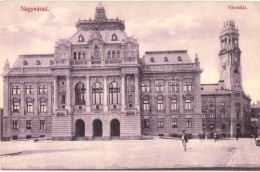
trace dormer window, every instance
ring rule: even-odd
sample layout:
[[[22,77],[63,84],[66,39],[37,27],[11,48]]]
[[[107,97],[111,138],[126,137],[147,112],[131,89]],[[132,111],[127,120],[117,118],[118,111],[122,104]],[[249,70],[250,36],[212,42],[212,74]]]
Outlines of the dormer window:
[[[78,42],[84,42],[84,37],[81,35],[79,35],[78,40]]]
[[[36,63],[37,65],[41,65],[41,63],[38,59]]]
[[[168,62],[168,58],[166,57],[164,57],[164,62]]]
[[[177,59],[179,62],[182,62],[182,59],[179,55]]]
[[[154,58],[152,56],[150,59],[151,62],[154,62]]]
[[[27,65],[29,63],[27,61],[23,61],[23,65]]]
[[[118,39],[115,33],[114,34],[113,32],[111,41],[117,41]]]

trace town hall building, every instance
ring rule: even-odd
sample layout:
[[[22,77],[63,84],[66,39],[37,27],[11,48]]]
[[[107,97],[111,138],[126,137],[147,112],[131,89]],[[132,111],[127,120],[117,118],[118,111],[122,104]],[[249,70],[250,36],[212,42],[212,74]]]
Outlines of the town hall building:
[[[107,19],[104,7],[100,5],[96,8],[95,19],[79,20],[76,24],[77,31],[68,39],[57,40],[53,54],[20,55],[12,68],[7,61],[4,70],[4,93],[3,140],[45,137],[50,137],[54,140],[73,140],[77,139],[86,140],[100,139],[104,140],[115,139],[141,139],[145,135],[157,136],[162,135],[167,136],[180,135],[183,130],[194,137],[198,137],[218,131],[221,135],[232,136],[238,132],[242,135],[247,134],[247,113],[250,108],[250,98],[243,93],[240,57],[241,53],[238,44],[238,32],[235,28],[234,24],[231,20],[223,27],[227,29],[220,34],[221,50],[219,54],[221,65],[221,77],[218,84],[208,85],[201,84],[200,77],[202,71],[198,57],[190,58],[186,50],[156,51],[147,51],[143,58],[139,58],[139,44],[137,39],[126,35],[124,21],[117,19]],[[222,118],[223,110],[225,108],[225,116]],[[211,118],[213,112],[215,117]]]

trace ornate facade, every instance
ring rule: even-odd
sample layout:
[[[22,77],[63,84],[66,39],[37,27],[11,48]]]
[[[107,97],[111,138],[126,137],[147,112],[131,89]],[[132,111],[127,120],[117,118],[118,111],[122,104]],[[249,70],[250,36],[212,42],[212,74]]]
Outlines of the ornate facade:
[[[3,136],[4,140],[24,138],[50,137],[54,140],[66,140],[81,139],[85,140],[100,139],[140,139],[144,135],[178,135],[184,130],[195,137],[203,135],[204,113],[205,102],[211,102],[211,97],[216,103],[218,94],[214,91],[209,94],[205,92],[206,85],[200,85],[200,63],[196,55],[194,63],[190,58],[186,50],[170,51],[154,51],[146,52],[143,58],[139,58],[139,45],[137,39],[126,36],[124,21],[118,19],[107,19],[105,9],[100,5],[96,9],[95,19],[79,20],[76,24],[77,32],[67,40],[59,40],[56,44],[54,54],[20,55],[18,59],[12,68],[6,63],[4,71],[4,99]],[[223,93],[224,98],[228,101],[237,99],[236,94],[229,91]],[[242,93],[239,98],[242,112],[249,99]],[[229,84],[223,90],[234,89],[228,86],[235,82],[227,80]],[[235,109],[231,104],[226,104],[230,110]],[[220,57],[228,53],[221,50]],[[241,77],[234,74],[241,84]],[[237,87],[237,92],[241,92],[242,87]],[[228,119],[224,119],[229,127]],[[240,71],[239,64],[236,69]],[[231,74],[227,73],[224,78]],[[240,56],[240,51],[236,53]]]

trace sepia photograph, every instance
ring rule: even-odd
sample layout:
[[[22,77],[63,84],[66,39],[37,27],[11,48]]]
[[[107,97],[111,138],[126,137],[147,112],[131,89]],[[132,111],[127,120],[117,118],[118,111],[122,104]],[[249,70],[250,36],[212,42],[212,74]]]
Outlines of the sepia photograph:
[[[258,70],[260,65],[260,2],[234,1],[109,1],[20,1],[0,1],[0,132],[0,170],[245,170],[256,171],[260,170],[260,74]]]

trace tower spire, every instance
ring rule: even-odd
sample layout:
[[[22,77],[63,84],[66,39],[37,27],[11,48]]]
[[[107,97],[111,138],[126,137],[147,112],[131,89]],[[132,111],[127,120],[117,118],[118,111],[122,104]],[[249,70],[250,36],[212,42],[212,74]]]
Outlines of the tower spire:
[[[101,2],[99,2],[99,6],[96,7],[95,21],[96,20],[103,21],[107,19],[106,16],[105,10],[104,7],[103,7]]]

